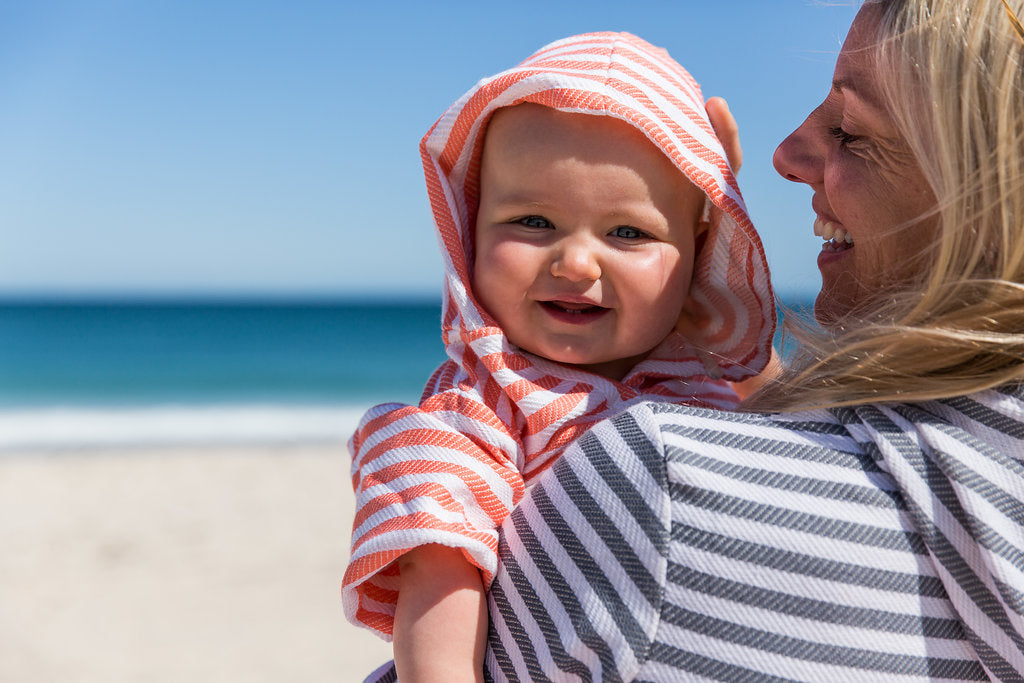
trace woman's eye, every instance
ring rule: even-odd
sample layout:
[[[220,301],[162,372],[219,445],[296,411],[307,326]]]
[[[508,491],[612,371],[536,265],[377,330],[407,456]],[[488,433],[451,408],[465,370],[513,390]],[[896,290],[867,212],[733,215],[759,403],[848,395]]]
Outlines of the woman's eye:
[[[550,221],[543,217],[532,215],[517,219],[515,222],[528,227],[542,229],[554,227],[553,226]]]
[[[637,239],[647,236],[643,232],[636,228],[629,226],[619,226],[613,230],[610,234],[615,237],[627,239]]]
[[[829,132],[834,138],[838,140],[841,146],[845,146],[858,140],[859,136],[848,133],[841,126],[829,128]]]

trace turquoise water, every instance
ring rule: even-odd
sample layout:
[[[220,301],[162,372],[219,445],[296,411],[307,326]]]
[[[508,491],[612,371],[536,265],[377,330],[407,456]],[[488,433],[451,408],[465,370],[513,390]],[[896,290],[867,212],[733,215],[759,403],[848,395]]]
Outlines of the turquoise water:
[[[0,407],[76,406],[233,403],[340,404],[382,400],[415,401],[430,373],[444,358],[439,329],[440,305],[427,303],[185,303],[163,302],[125,303],[51,303],[9,302],[0,304]]]
[[[318,302],[305,303],[99,302],[88,303],[0,301],[0,452],[145,445],[318,441],[345,442],[365,409],[380,402],[416,403],[427,378],[445,358],[440,339],[440,305],[420,302],[374,303]]]

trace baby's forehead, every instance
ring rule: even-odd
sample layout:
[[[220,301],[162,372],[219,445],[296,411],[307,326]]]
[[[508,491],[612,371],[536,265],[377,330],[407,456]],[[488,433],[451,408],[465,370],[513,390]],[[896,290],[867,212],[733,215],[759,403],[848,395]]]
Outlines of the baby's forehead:
[[[596,163],[615,163],[646,167],[690,182],[689,174],[679,167],[670,154],[653,141],[638,124],[610,113],[584,113],[557,109],[530,102],[497,109],[492,113],[484,131],[482,146],[485,163],[496,164],[511,163],[521,160],[549,159],[558,154]]]
[[[495,109],[491,116],[484,134],[490,144],[495,137],[510,138],[577,138],[584,140],[603,137],[626,137],[638,140],[647,138],[641,130],[628,121],[610,114],[591,112],[586,113],[562,110],[530,102]]]
[[[684,201],[706,200],[706,195],[697,182],[669,154],[646,135],[639,125],[610,113],[584,113],[560,110],[534,103],[523,103],[498,109],[493,112],[487,125],[474,184],[479,191],[493,190],[493,182],[502,183],[504,189],[514,188],[519,195],[527,188],[532,193],[550,194],[551,186],[543,187],[547,183],[566,177],[578,177],[581,169],[598,167],[618,170],[641,177],[652,193],[669,201],[675,196]]]

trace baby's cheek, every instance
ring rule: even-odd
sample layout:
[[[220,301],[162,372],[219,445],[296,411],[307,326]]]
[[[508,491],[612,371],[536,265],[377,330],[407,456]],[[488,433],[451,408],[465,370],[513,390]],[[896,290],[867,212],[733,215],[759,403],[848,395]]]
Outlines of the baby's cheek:
[[[674,328],[681,314],[689,292],[692,273],[692,260],[683,259],[678,250],[669,248],[664,250],[646,267],[649,278],[646,284],[647,291],[653,292],[649,305],[649,314],[652,326],[660,330],[664,328],[665,336]]]
[[[514,271],[527,259],[530,250],[528,246],[522,243],[509,240],[495,243],[482,256],[483,265],[491,270]]]
[[[634,272],[639,280],[636,284],[643,291],[657,293],[656,298],[660,300],[665,298],[674,299],[681,289],[684,293],[688,289],[690,275],[692,271],[692,262],[684,261],[678,250],[668,245],[662,245],[662,248],[657,250],[646,256],[643,262],[635,264]]]
[[[474,265],[473,290],[477,299],[488,314],[505,327],[512,321],[506,320],[515,310],[518,302],[522,300],[531,285],[533,278],[529,264],[528,249],[524,249],[524,245],[511,242],[489,244],[479,250]]]

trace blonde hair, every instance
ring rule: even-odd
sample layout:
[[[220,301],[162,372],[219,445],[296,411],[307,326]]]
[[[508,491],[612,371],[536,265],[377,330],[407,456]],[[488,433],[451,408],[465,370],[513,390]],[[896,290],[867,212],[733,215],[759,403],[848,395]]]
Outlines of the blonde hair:
[[[1024,41],[1011,21],[1009,8],[1021,17],[1022,0],[958,0],[866,0],[881,7],[875,58],[889,112],[938,201],[928,218],[936,224],[932,242],[924,247],[914,277],[879,291],[868,301],[822,330],[786,310],[786,332],[798,346],[790,368],[748,401],[749,408],[781,410],[953,397],[1024,380]]]

